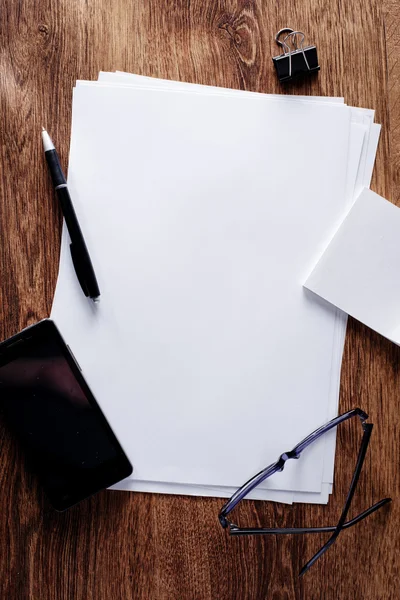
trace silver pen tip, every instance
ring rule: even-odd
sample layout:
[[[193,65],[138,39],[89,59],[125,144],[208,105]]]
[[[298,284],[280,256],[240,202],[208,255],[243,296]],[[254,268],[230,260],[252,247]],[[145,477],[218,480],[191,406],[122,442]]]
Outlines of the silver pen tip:
[[[45,152],[50,150],[54,150],[55,148],[53,143],[47,131],[43,128],[42,129],[42,138],[44,150]]]

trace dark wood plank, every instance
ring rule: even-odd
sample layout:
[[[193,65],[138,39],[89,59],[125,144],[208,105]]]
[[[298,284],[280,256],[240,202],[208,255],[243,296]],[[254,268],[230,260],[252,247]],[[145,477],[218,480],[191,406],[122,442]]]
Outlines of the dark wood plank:
[[[281,2],[192,0],[132,2],[96,0],[61,2],[17,0],[4,0],[0,10],[0,339],[49,314],[57,273],[61,218],[54,202],[42,156],[39,131],[42,124],[48,127],[58,146],[65,165],[68,158],[72,87],[77,78],[96,78],[99,70],[124,70],[149,75],[265,92],[282,92],[273,72],[271,57],[277,52],[272,38],[278,29],[289,24],[305,31],[317,45],[322,69],[317,79],[290,88],[293,93],[344,95],[349,104],[375,108],[383,128],[372,189],[399,203],[400,128],[399,123],[399,0],[388,0],[384,6],[375,0]],[[12,600],[149,599],[154,600],[191,599],[359,599],[374,600],[396,598],[399,573],[399,423],[398,392],[400,388],[399,349],[354,321],[350,321],[342,370],[341,411],[360,404],[376,424],[353,510],[354,514],[387,494],[394,498],[393,506],[340,536],[339,541],[302,581],[296,577],[301,566],[323,542],[325,536],[289,538],[228,539],[216,521],[221,500],[105,492],[62,515],[54,513],[23,466],[19,450],[1,426],[0,499],[0,597]],[[249,503],[240,510],[241,521],[289,524],[335,523],[343,502],[355,458],[359,431],[350,429],[340,436],[333,499],[327,507],[296,506],[292,508],[266,503]]]

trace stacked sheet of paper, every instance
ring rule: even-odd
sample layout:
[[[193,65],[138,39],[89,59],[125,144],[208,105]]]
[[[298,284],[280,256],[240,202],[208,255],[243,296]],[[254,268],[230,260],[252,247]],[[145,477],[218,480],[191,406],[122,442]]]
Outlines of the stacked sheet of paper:
[[[400,344],[399,308],[400,298],[400,283],[398,275],[398,268],[400,257],[400,209],[372,191],[364,189],[350,210],[330,244],[305,284],[307,288],[359,320],[398,345]]]
[[[73,113],[68,184],[101,288],[101,301],[94,305],[83,296],[70,259],[68,234],[64,228],[59,274],[52,315],[78,360],[92,390],[135,468],[131,478],[117,485],[116,489],[228,497],[244,482],[337,413],[341,362],[346,324],[345,315],[302,287],[357,194],[370,183],[379,134],[372,110],[348,107],[342,98],[276,96],[161,80],[121,73],[100,73],[98,82],[77,82],[73,98]],[[336,434],[332,432],[252,493],[252,498],[287,502],[326,503],[332,490]]]

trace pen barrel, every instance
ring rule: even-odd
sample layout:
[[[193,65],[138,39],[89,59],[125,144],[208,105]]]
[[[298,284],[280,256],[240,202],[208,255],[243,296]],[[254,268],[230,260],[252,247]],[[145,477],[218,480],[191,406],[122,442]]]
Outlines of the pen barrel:
[[[45,156],[49,169],[51,177],[54,187],[61,185],[66,184],[66,180],[60,164],[60,162],[56,150],[49,150],[45,152]]]
[[[69,192],[67,187],[63,187],[56,190],[56,194],[59,201],[60,205],[67,227],[71,240],[78,241],[82,245],[86,246],[83,236],[72,202]]]
[[[85,295],[97,299],[100,295],[100,291],[87,247],[70,197],[68,189],[66,186],[55,189],[61,207],[71,241],[70,247],[71,255],[76,273],[80,284]]]

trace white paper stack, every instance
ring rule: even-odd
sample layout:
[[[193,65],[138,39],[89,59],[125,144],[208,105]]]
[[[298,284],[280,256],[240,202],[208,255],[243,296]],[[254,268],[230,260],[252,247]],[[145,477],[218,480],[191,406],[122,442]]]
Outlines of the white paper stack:
[[[355,197],[371,180],[380,127],[373,123],[374,111],[348,107],[342,98],[276,96],[161,80],[121,73],[100,73],[98,82],[77,82],[74,94],[68,185],[99,281],[101,301],[94,305],[83,296],[70,259],[68,234],[64,228],[59,274],[52,314],[78,360],[92,390],[135,468],[132,477],[117,485],[116,489],[228,497],[244,482],[337,413],[341,362],[346,324],[346,316],[302,287]],[[332,432],[252,493],[251,498],[281,501],[326,503],[332,490],[336,433]]]

